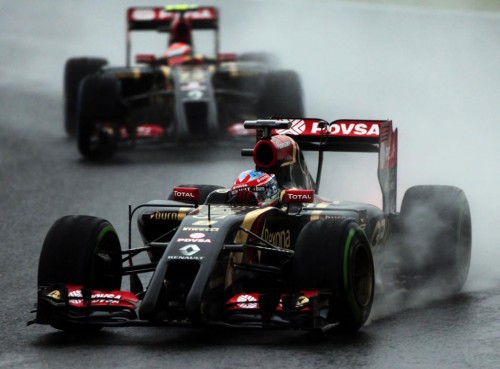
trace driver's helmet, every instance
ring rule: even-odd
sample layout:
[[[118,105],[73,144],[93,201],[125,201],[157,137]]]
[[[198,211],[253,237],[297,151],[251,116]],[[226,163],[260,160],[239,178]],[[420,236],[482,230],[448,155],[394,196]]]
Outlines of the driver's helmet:
[[[273,206],[278,202],[280,193],[277,181],[275,175],[266,173],[261,171],[248,170],[241,173],[237,178],[231,188],[231,193],[236,204],[254,205],[261,206]]]
[[[170,45],[167,49],[165,56],[168,60],[169,66],[173,66],[185,63],[191,60],[192,52],[191,46],[185,43],[178,42]]]

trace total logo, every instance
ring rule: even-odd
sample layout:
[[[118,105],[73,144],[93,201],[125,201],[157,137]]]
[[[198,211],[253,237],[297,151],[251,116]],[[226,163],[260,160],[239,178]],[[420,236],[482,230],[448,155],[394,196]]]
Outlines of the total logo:
[[[314,191],[310,190],[289,190],[285,191],[285,201],[288,203],[310,203],[314,202]]]
[[[181,191],[174,191],[174,197],[182,198],[193,199],[193,201],[196,197],[193,193],[189,192]]]

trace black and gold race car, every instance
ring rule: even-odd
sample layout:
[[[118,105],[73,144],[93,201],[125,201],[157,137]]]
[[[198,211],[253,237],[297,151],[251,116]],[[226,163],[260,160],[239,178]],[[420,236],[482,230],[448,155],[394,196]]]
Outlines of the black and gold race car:
[[[276,59],[272,54],[261,52],[240,53],[220,53],[219,30],[219,12],[216,7],[179,5],[164,7],[132,7],[127,10],[127,52],[126,65],[119,67],[108,66],[107,59],[83,57],[71,58],[66,63],[64,75],[64,95],[65,129],[69,135],[76,136],[80,153],[89,159],[99,159],[112,156],[119,147],[134,147],[136,143],[173,143],[211,140],[248,134],[240,125],[231,123],[259,117],[280,116],[304,116],[301,80],[295,71],[277,69]],[[131,61],[133,36],[147,31],[168,34],[163,47],[157,54],[135,54],[135,66]],[[204,54],[199,53],[195,46],[205,46]],[[201,34],[197,40],[204,43],[195,45],[195,36]]]
[[[400,211],[396,212],[397,158],[397,132],[390,121],[358,120],[282,119],[247,121],[244,127],[256,130],[257,141],[253,149],[244,149],[241,154],[252,157],[260,177],[244,172],[230,189],[212,185],[181,185],[174,188],[168,200],[156,200],[129,209],[129,239],[127,247],[122,248],[113,226],[104,219],[87,216],[66,216],[59,219],[48,232],[41,251],[38,274],[38,301],[34,323],[48,324],[57,329],[76,331],[91,331],[107,326],[142,325],[175,325],[204,326],[214,324],[233,326],[286,327],[308,330],[327,330],[334,327],[340,331],[352,332],[361,328],[369,317],[375,294],[391,288],[417,290],[431,284],[443,295],[455,293],[461,289],[467,277],[471,250],[471,218],[468,203],[463,191],[455,187],[429,185],[412,187],[405,192]],[[324,153],[339,151],[378,153],[378,174],[383,200],[382,208],[364,203],[329,201],[318,195]],[[319,168],[315,179],[311,176],[302,151],[317,151]],[[132,246],[132,224],[136,221],[143,244]],[[148,254],[147,262],[136,263],[137,256]],[[124,276],[130,277],[129,283],[121,284]],[[266,193],[272,201],[266,201]]]

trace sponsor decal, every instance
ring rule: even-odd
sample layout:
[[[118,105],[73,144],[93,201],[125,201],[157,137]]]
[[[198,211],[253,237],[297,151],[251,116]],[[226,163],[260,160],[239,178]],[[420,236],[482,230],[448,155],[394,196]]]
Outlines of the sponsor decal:
[[[258,301],[254,296],[250,295],[242,294],[244,295],[239,295],[237,298],[237,305],[239,308],[246,309],[256,309],[258,306]]]
[[[285,193],[285,202],[288,203],[310,203],[314,202],[314,191],[310,190],[286,190]]]
[[[376,247],[383,244],[385,240],[386,236],[386,220],[384,219],[380,219],[376,224],[373,231],[372,236],[370,241],[374,248],[375,247]]]
[[[378,123],[367,123],[345,122],[331,124],[326,127],[327,131],[330,135],[345,136],[360,136],[379,137],[380,133],[380,128]],[[315,122],[312,124],[311,133],[314,134],[320,134],[323,129],[319,122]]]
[[[149,21],[170,20],[174,19],[177,13],[163,9],[151,9],[139,8],[134,10],[130,16],[130,18],[135,21]],[[185,17],[186,19],[195,20],[216,20],[216,15],[213,9],[209,8],[202,8],[200,9],[186,10]],[[177,10],[176,8],[171,10]]]
[[[287,141],[279,143],[276,144],[276,148],[279,150],[284,149],[290,146],[292,146],[292,142],[290,141]]]
[[[200,249],[197,245],[193,244],[192,244],[181,247],[179,250],[182,255],[187,256],[191,256],[199,252],[200,250]]]
[[[134,302],[138,302],[138,298],[133,293],[126,291],[101,291],[95,290],[91,291],[90,300],[91,307],[100,306],[111,306],[109,305],[131,308],[135,308]],[[67,286],[68,292],[68,304],[75,307],[87,307],[87,301],[83,300],[83,295],[80,286]]]
[[[155,11],[152,9],[136,9],[132,12],[131,17],[131,19],[135,21],[150,21],[155,19]]]
[[[299,296],[296,303],[296,307],[302,307],[308,304],[309,302],[309,298],[305,296]]]
[[[59,300],[61,299],[61,292],[59,290],[55,290],[51,292],[47,295],[50,297],[54,299]]]
[[[205,221],[196,221],[192,224],[194,225],[199,226],[209,226],[213,225],[217,223],[217,221],[209,220]]]
[[[159,220],[171,220],[178,221],[179,219],[179,214],[177,213],[171,212],[157,211],[151,214],[150,215],[150,219]]]
[[[141,125],[136,128],[136,136],[142,138],[149,138],[160,137],[164,134],[164,130],[162,127],[154,125]]]
[[[291,235],[290,230],[284,230],[273,232],[271,232],[268,228],[264,228],[262,232],[261,237],[273,245],[279,247],[288,249],[291,245]]]
[[[190,238],[197,239],[202,239],[206,236],[205,235],[204,233],[193,233],[189,235]]]
[[[192,90],[187,92],[187,97],[193,100],[198,100],[202,98],[203,96],[203,92],[199,90]]]
[[[209,239],[204,239],[186,238],[179,238],[175,241],[177,242],[184,243],[188,242],[187,243],[197,242],[200,243],[211,243],[211,240]]]
[[[295,119],[297,120],[292,120],[292,124],[290,128],[288,129],[279,129],[275,131],[279,134],[298,135],[302,134],[305,130],[306,125],[304,121],[305,120]]]
[[[173,260],[201,260],[205,258],[202,256],[182,256],[178,255],[180,256],[168,256],[168,259]]]
[[[185,200],[192,201],[198,201],[199,197],[199,189],[197,188],[191,188],[175,187],[173,190],[173,196],[174,200],[187,201]]]
[[[183,227],[182,230],[184,231],[203,232],[218,232],[220,228],[198,227]]]

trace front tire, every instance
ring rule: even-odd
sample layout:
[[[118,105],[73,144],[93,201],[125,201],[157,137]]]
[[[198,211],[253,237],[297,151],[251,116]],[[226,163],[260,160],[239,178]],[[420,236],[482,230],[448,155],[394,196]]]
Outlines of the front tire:
[[[40,256],[38,270],[38,284],[39,288],[52,285],[76,285],[88,290],[120,290],[122,281],[120,243],[115,230],[109,222],[103,219],[89,216],[65,216],[56,221],[49,231],[44,241]],[[60,320],[48,321],[55,329],[83,332],[96,329],[100,327],[82,325]],[[44,320],[44,316],[39,319]]]
[[[333,219],[325,219],[308,223],[301,232],[296,242],[294,259],[292,264],[296,286],[299,290],[314,289],[330,293],[328,319],[332,322],[338,322],[341,330],[345,332],[354,332],[360,329],[368,319],[373,302],[375,281],[373,259],[370,245],[364,233],[355,221],[348,219],[339,220]]]

